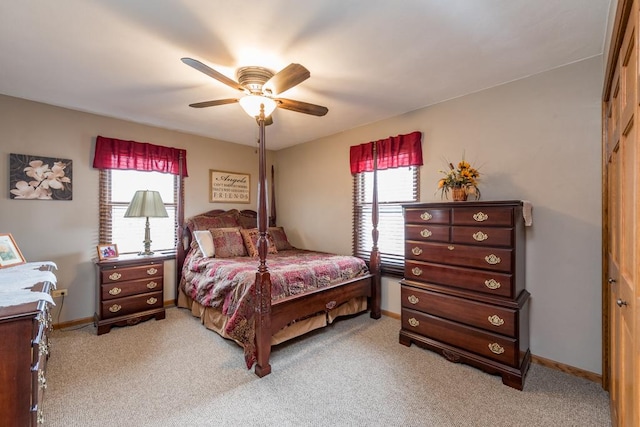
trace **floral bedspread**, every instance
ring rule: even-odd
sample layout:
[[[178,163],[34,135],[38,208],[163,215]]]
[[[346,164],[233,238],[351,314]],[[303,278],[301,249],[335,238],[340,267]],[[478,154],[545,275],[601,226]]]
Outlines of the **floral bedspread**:
[[[255,295],[255,278],[260,259],[251,257],[215,258],[204,258],[198,249],[193,249],[186,257],[182,272],[181,286],[185,294],[204,306],[216,307],[229,318],[225,330],[228,335],[243,345],[248,369],[255,363],[255,326],[254,317]],[[361,258],[295,249],[268,254],[267,265],[270,274],[272,301],[335,284],[367,274],[369,269]]]

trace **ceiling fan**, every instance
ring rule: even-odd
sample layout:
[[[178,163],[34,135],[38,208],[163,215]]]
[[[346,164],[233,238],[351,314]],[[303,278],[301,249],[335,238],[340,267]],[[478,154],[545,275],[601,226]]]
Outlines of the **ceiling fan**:
[[[278,95],[299,84],[310,77],[310,72],[300,64],[292,63],[280,71],[274,74],[271,70],[256,66],[248,66],[239,68],[236,73],[237,82],[197,60],[190,58],[181,58],[182,62],[199,71],[245,94],[242,98],[231,98],[200,102],[189,104],[190,107],[201,108],[240,102],[246,112],[244,103],[252,98],[263,97],[274,102],[276,107],[316,116],[323,116],[329,111],[326,107],[300,101],[277,97]],[[267,125],[273,122],[269,112],[265,122]]]

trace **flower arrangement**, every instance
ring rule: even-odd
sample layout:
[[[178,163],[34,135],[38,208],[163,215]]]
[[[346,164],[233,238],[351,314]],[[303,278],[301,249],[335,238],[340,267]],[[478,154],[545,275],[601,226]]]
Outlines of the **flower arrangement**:
[[[480,198],[480,191],[478,187],[478,183],[480,174],[477,169],[472,167],[463,157],[463,158],[455,168],[452,162],[448,162],[449,169],[439,171],[445,176],[438,181],[438,189],[441,193],[441,197],[448,197],[449,191],[452,191],[454,200],[466,200],[468,195],[473,196],[476,200]],[[456,193],[460,193],[459,197]]]

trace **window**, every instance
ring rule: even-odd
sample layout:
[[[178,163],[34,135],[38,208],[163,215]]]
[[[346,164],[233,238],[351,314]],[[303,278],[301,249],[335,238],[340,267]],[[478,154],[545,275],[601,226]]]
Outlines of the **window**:
[[[381,258],[381,268],[383,273],[403,275],[404,271],[404,222],[402,204],[418,201],[419,187],[419,170],[417,166],[393,168],[377,171],[379,212],[378,219],[378,246]],[[354,218],[353,243],[354,255],[369,260],[373,242],[372,233],[372,214],[373,172],[361,172],[354,174]]]
[[[168,218],[149,218],[152,244],[150,249],[155,252],[166,250],[174,250],[176,246],[176,233],[177,193],[180,178],[176,175],[165,173],[132,170],[104,169],[100,171],[100,243],[117,243],[119,253],[135,253],[144,249],[145,218],[125,218],[124,214],[137,190],[152,190],[159,191],[168,214]]]

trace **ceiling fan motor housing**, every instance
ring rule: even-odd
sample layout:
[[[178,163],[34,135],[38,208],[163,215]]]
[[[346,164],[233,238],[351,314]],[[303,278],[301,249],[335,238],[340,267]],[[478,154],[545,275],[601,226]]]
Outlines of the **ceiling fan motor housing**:
[[[248,89],[252,93],[261,95],[263,86],[274,74],[272,71],[262,67],[252,66],[248,66],[246,67],[242,67],[237,70],[237,79],[240,85]]]

